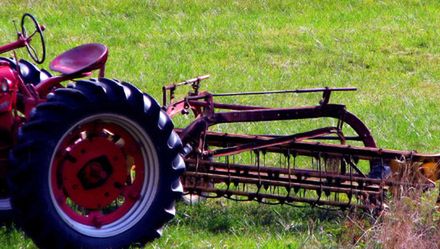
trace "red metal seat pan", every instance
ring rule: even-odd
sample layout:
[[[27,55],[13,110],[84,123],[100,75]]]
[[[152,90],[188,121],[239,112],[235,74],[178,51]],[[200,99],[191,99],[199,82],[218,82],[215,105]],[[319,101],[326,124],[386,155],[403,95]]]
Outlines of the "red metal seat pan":
[[[93,71],[102,67],[106,62],[108,54],[108,50],[106,46],[101,44],[93,43],[88,44],[84,44],[69,50],[57,56],[50,64],[50,69],[56,72],[58,72],[64,75],[68,75],[79,74]]]

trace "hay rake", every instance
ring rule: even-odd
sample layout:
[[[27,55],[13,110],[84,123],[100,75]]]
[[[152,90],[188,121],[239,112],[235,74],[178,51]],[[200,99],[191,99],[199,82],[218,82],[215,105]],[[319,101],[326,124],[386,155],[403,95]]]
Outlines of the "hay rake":
[[[296,205],[306,203],[315,206],[331,206],[343,208],[356,208],[370,210],[382,210],[385,197],[391,188],[410,184],[425,188],[432,188],[439,175],[438,163],[440,159],[440,155],[420,154],[414,151],[404,151],[388,150],[378,148],[370,132],[363,122],[347,110],[344,105],[330,103],[331,93],[357,90],[353,88],[327,88],[257,92],[223,93],[219,94],[200,91],[200,82],[210,76],[206,75],[175,84],[171,84],[163,88],[163,104],[171,117],[181,114],[188,115],[192,112],[196,119],[184,129],[175,129],[186,146],[185,160],[187,171],[182,177],[186,195],[210,198],[223,197],[239,201],[256,201],[268,204],[281,204]],[[249,135],[225,133],[212,131],[212,127],[226,123],[246,123],[331,118],[336,120],[335,125],[322,127],[299,133],[284,135],[267,134]],[[284,108],[271,108],[258,106],[227,104],[214,101],[215,98],[254,95],[289,94],[322,93],[322,98],[316,106]],[[416,165],[413,171],[415,177],[413,182],[403,182],[397,176],[408,165]],[[189,85],[194,89],[183,100],[175,101],[175,92],[177,87]],[[351,130],[351,134],[345,135],[346,126]]]

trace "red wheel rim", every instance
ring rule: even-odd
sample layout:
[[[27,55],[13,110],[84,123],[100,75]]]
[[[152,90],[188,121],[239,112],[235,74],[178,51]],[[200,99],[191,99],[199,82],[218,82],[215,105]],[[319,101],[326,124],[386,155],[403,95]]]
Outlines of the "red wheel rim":
[[[142,143],[137,141],[134,133],[128,131],[124,125],[99,119],[94,119],[76,126],[65,135],[59,144],[53,158],[50,173],[50,182],[53,196],[59,209],[70,219],[80,224],[98,228],[116,222],[129,212],[141,198],[145,184],[145,162],[143,156]]]

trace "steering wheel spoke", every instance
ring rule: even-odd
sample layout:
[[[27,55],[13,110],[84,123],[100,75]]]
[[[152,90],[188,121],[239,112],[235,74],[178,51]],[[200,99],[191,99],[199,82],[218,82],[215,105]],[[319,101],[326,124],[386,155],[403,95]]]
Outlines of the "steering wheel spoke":
[[[31,53],[36,57],[34,58],[38,58],[38,56],[37,52],[34,47],[30,46],[29,45],[29,49],[31,50],[30,54]]]
[[[28,35],[28,39],[31,39],[34,35],[38,33],[39,32],[35,31],[29,36]]]

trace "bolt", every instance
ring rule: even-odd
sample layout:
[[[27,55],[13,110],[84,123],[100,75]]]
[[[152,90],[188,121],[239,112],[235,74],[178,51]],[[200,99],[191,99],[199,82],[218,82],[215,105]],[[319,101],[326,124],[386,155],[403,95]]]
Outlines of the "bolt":
[[[92,222],[92,223],[96,228],[100,228],[102,226],[102,222],[99,220],[97,216],[93,215]]]
[[[114,187],[118,189],[122,189],[122,187],[123,187],[121,183],[117,182],[114,182]]]

